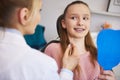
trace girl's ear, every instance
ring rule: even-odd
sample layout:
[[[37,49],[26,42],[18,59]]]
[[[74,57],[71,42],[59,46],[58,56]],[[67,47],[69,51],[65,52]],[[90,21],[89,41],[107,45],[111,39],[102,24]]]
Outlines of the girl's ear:
[[[65,21],[66,20],[61,20],[62,27],[65,29],[66,28]]]
[[[19,20],[20,24],[25,25],[26,25],[28,21],[28,17],[29,13],[28,15],[29,10],[27,8],[23,8],[19,10],[19,14],[18,17],[19,15]]]

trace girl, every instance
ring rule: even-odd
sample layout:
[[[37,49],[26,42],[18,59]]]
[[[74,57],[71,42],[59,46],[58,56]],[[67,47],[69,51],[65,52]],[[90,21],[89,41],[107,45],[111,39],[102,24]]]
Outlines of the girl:
[[[112,72],[113,71],[103,71],[100,75],[101,71],[100,67],[97,61],[97,50],[95,46],[92,41],[92,37],[91,39],[89,28],[90,28],[90,21],[91,17],[90,10],[87,4],[81,1],[75,1],[71,3],[65,8],[65,9],[63,14],[58,18],[57,23],[57,30],[60,40],[58,43],[52,43],[47,46],[44,50],[45,50],[44,52],[48,55],[52,57],[56,60],[57,64],[58,64],[59,70],[58,72],[60,72],[60,70],[62,67],[61,61],[62,61],[63,56],[68,44],[71,43],[77,46],[78,51],[80,55],[79,65],[73,70],[74,74],[74,80],[96,80],[100,79],[105,80],[115,80],[115,78]],[[71,55],[70,53],[69,55]]]
[[[42,2],[41,0],[0,0],[0,80],[61,80],[72,80],[73,76],[72,70],[75,68],[78,63],[78,60],[76,48],[74,45],[70,47],[69,45],[66,51],[63,60],[63,69],[61,70],[60,77],[59,76],[57,72],[57,66],[54,60],[51,58],[36,50],[29,47],[26,43],[24,39],[23,35],[28,34],[33,34],[38,23],[40,19],[40,14]],[[67,55],[69,52],[72,47],[74,50],[73,55],[69,56]],[[68,60],[70,61],[67,65]],[[74,57],[74,61],[72,60]]]

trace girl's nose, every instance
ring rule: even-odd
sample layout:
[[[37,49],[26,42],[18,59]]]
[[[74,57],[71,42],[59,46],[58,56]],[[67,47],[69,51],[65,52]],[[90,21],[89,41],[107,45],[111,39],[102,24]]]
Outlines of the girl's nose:
[[[83,20],[81,19],[79,19],[77,23],[78,25],[79,26],[83,26]]]

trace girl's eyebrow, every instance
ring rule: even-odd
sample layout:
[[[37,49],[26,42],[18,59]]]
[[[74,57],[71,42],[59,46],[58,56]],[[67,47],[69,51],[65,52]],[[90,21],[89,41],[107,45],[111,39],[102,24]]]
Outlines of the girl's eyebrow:
[[[78,14],[72,13],[74,14],[70,14],[70,16],[79,16],[79,14]],[[87,14],[82,14],[82,16],[88,16],[89,17],[91,15]]]
[[[82,14],[85,16],[89,16],[89,14]]]
[[[71,14],[70,15],[70,16],[79,15],[77,14],[73,13]]]

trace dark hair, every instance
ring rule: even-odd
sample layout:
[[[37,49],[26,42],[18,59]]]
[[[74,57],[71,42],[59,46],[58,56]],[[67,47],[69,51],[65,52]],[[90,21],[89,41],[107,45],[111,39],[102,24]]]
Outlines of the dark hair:
[[[5,25],[10,24],[10,22],[12,18],[10,17],[14,14],[12,14],[15,10],[16,8],[20,8],[25,7],[29,9],[31,12],[33,5],[33,1],[35,0],[16,0],[18,1],[14,0],[0,0],[0,25],[4,27]]]
[[[68,9],[71,5],[79,4],[83,4],[87,6],[89,9],[89,7],[85,2],[81,1],[75,1],[69,4],[68,5],[65,9],[63,14],[58,17],[56,25],[57,25],[57,29],[58,35],[60,39],[60,42],[62,47],[63,53],[64,53],[66,49],[68,44],[69,44],[69,39],[68,38],[66,29],[63,28],[62,25],[61,21],[65,18],[66,14],[66,13]],[[90,51],[91,57],[90,58],[91,62],[95,67],[94,61],[98,60],[97,59],[97,49],[94,44],[92,40],[92,38],[90,34],[90,33],[89,31],[85,37],[85,46],[87,51]]]

